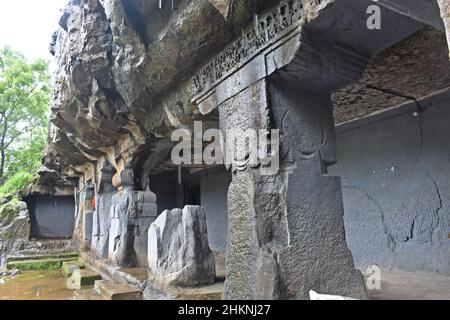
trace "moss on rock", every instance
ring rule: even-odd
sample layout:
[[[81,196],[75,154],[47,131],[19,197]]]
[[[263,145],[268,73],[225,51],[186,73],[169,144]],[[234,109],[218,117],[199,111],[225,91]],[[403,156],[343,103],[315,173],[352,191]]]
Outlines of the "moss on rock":
[[[10,224],[14,218],[18,213],[17,205],[18,201],[17,201],[12,200],[2,205],[0,205],[0,226],[5,226]]]
[[[16,261],[7,263],[7,269],[18,269],[22,271],[39,270],[54,270],[62,268],[62,263],[66,261],[74,261],[73,257],[66,259],[50,259],[34,260]]]

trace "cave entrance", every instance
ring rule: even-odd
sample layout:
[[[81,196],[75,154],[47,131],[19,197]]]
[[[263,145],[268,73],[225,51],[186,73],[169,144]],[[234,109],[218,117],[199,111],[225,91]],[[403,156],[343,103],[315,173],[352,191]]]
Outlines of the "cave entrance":
[[[74,219],[75,205],[74,196],[35,195],[26,198],[25,200],[29,208],[30,222],[30,237],[33,239],[68,239],[72,238],[75,223]]]
[[[185,192],[184,199],[184,205],[192,205],[201,206],[201,186],[200,182],[196,182],[198,183],[190,184],[185,184],[184,187]]]

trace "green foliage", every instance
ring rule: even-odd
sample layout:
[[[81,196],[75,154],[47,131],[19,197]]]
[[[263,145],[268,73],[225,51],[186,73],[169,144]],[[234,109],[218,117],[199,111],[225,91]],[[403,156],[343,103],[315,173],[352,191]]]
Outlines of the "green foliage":
[[[0,197],[5,197],[9,195],[11,195],[27,187],[32,183],[34,176],[29,172],[24,171],[20,171],[16,173],[11,177],[1,186],[0,187]]]
[[[47,127],[38,127],[30,137],[24,137],[9,150],[6,155],[6,164],[8,176],[15,173],[22,171],[33,173],[37,172],[41,165],[42,155],[44,149],[47,141]]]
[[[14,234],[12,231],[13,230],[7,230],[4,232],[0,233],[0,240],[9,240],[13,238]]]
[[[49,82],[48,62],[41,59],[29,63],[23,55],[7,47],[0,50],[0,179],[13,179],[5,183],[5,187],[17,186],[35,173],[40,164],[46,137],[48,122],[48,108],[51,90]]]
[[[0,197],[13,194],[29,185],[40,166],[42,155],[46,142],[48,123],[48,108],[51,90],[50,83],[50,76],[48,70],[48,62],[40,59],[29,63],[23,55],[7,47],[0,50],[0,181],[5,181],[0,187]]]

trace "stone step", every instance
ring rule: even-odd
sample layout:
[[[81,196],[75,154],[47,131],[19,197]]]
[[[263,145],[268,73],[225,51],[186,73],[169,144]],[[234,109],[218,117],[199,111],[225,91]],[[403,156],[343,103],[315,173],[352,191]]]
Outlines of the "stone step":
[[[141,295],[141,291],[135,288],[128,285],[112,281],[107,280],[95,281],[95,290],[100,293],[102,297],[106,300],[139,300]]]
[[[62,268],[63,272],[66,277],[70,277],[73,273],[75,270],[84,269],[86,268],[86,266],[83,262],[75,261],[70,261],[66,262],[63,262],[62,264]]]
[[[73,293],[73,297],[71,300],[87,301],[91,300],[92,301],[97,301],[104,300],[102,296],[94,290],[91,287],[90,289],[78,290],[74,291]]]
[[[222,298],[224,287],[224,282],[218,282],[212,285],[195,288],[185,288],[179,289],[178,295],[178,299],[183,300],[221,300]]]
[[[21,256],[8,256],[6,259],[6,263],[16,262],[21,261],[38,260],[51,259],[71,259],[69,258],[75,259],[73,260],[78,259],[79,255],[77,252],[65,252],[67,253],[47,254],[40,254],[42,255],[36,254],[38,255],[29,254]]]
[[[101,274],[100,274],[93,270],[88,268],[84,269],[75,269],[72,274],[67,280],[67,285],[68,289],[75,290],[80,290],[87,287],[93,287],[96,281],[101,280],[102,278]]]
[[[148,270],[149,269],[143,268],[121,268],[117,270],[119,271],[119,272],[124,274],[126,279],[137,282],[147,281],[149,279]]]
[[[79,259],[76,257],[68,257],[66,258],[52,258],[32,260],[27,260],[8,262],[6,265],[8,269],[18,269],[23,271],[40,270],[52,270],[61,269],[63,262],[69,262],[67,261],[75,262]]]

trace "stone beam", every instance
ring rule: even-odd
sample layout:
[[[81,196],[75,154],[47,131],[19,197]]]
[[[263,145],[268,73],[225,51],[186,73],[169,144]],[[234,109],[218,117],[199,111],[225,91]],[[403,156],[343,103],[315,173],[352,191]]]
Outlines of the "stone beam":
[[[311,6],[304,6],[304,1],[281,1],[271,10],[259,16],[255,16],[254,25],[243,32],[242,36],[228,46],[196,75],[192,81],[193,85],[193,102],[198,106],[201,113],[206,114],[229,98],[290,63],[295,56],[302,38],[302,26],[312,11]],[[320,6],[314,7],[318,10],[324,8],[331,1],[321,1]]]

